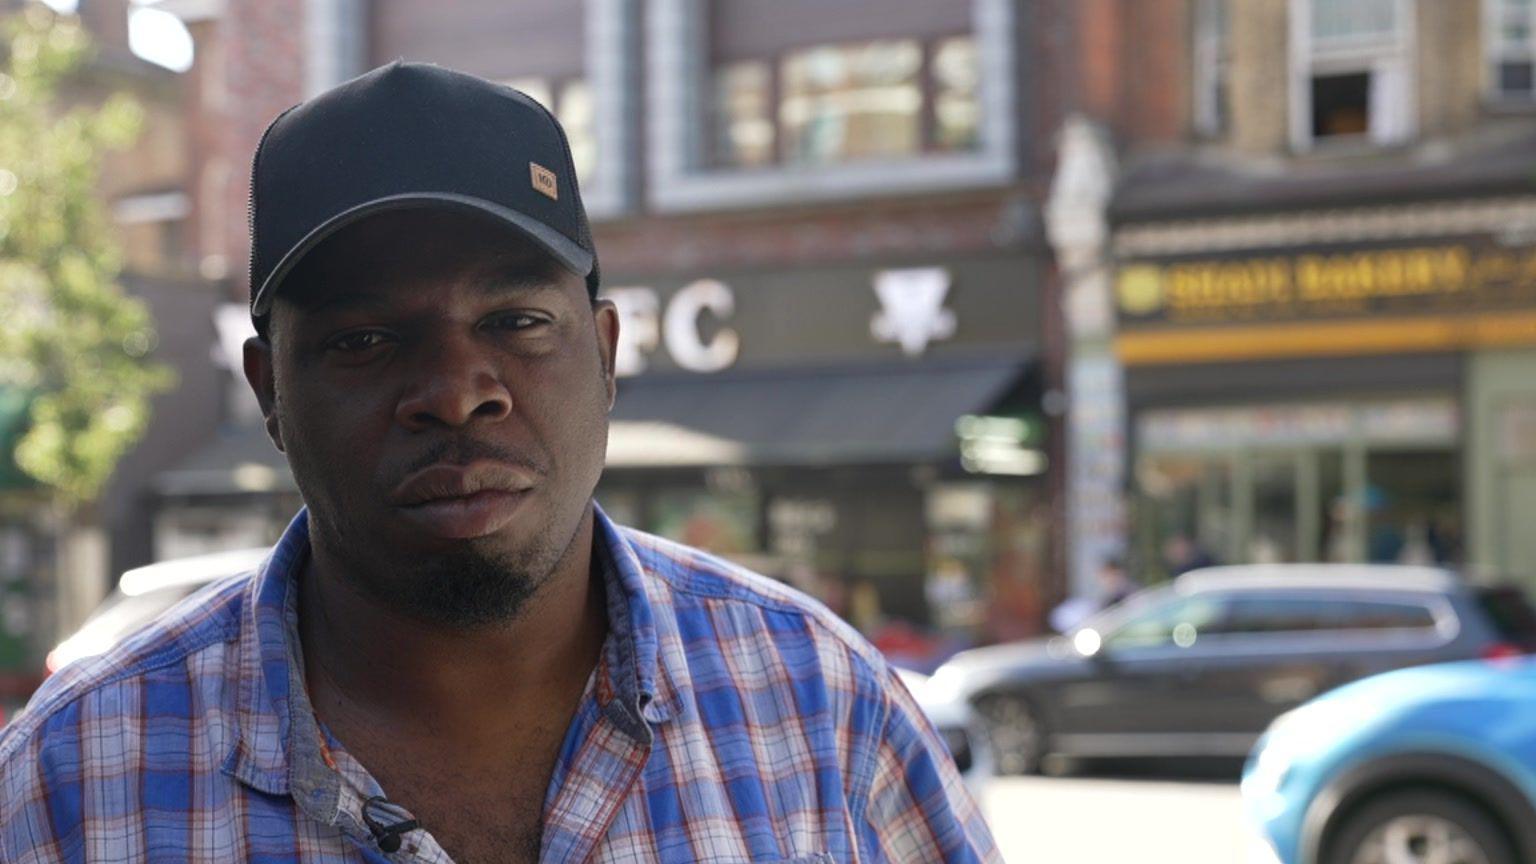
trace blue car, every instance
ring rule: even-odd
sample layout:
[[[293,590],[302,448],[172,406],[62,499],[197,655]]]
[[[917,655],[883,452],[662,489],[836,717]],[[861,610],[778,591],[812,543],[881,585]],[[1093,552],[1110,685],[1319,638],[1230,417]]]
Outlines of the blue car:
[[[1254,748],[1244,771],[1241,792],[1254,837],[1249,861],[1270,864],[1514,864],[1536,861],[1536,659],[1522,657],[1449,663],[1394,671],[1358,681],[1310,701],[1277,719]]]

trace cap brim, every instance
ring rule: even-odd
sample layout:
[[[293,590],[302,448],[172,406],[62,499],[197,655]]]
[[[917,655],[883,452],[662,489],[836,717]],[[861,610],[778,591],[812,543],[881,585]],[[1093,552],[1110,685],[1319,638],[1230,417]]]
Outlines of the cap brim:
[[[448,193],[408,193],[373,200],[339,213],[312,230],[286,253],[263,281],[252,300],[251,315],[258,318],[268,314],[280,284],[305,255],[336,232],[365,218],[385,211],[426,207],[481,213],[505,223],[545,250],[562,265],[584,279],[591,273],[595,263],[595,255],[547,225],[522,213],[486,200]]]

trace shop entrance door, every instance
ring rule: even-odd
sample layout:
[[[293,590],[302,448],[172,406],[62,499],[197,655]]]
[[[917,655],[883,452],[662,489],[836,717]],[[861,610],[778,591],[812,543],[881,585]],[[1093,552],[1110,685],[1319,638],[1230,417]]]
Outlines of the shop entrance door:
[[[1242,505],[1243,511],[1238,536],[1246,538],[1246,549],[1240,557],[1253,562],[1275,563],[1302,560],[1307,550],[1310,525],[1303,524],[1314,505],[1315,483],[1303,481],[1304,469],[1315,461],[1306,454],[1291,452],[1256,453],[1242,463],[1246,469],[1238,474],[1244,488],[1239,488],[1234,496]]]

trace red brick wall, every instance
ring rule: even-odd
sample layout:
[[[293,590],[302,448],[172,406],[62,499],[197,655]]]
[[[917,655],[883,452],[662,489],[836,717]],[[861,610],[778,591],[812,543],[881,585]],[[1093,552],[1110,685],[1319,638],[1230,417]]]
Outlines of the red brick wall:
[[[1126,32],[1134,35],[1123,42],[1124,69],[1119,114],[1122,119],[1118,130],[1128,143],[1170,143],[1184,139],[1190,127],[1189,116],[1191,96],[1190,71],[1192,25],[1188,0],[1120,0],[1129,23]]]
[[[1027,62],[1035,77],[1035,127],[1053,136],[1066,115],[1080,111],[1106,125],[1123,148],[1181,142],[1187,138],[1190,126],[1191,0],[1042,0],[1035,5]],[[1054,142],[1046,142],[1043,170],[1048,177],[1054,153]]]
[[[247,262],[249,243],[247,218],[250,160],[266,126],[280,112],[303,99],[304,63],[303,0],[229,0],[222,18],[209,24],[218,48],[199,57],[199,64],[221,53],[216,68],[206,70],[209,76],[200,82],[199,92],[218,87],[218,98],[199,98],[192,107],[195,131],[206,159],[226,168],[228,181],[220,189],[198,186],[196,208],[220,207],[221,238],[200,237],[200,249],[221,249],[227,254],[232,300],[248,297]]]
[[[992,193],[904,202],[852,203],[834,207],[680,217],[653,216],[594,226],[595,239],[604,272],[632,276],[728,268],[785,267],[870,258],[975,251],[1019,243],[1006,195]]]

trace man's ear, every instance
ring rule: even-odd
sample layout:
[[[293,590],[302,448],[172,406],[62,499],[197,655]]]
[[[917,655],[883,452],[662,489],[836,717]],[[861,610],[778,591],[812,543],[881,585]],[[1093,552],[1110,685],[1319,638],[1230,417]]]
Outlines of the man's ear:
[[[604,299],[593,301],[594,323],[601,363],[607,389],[608,406],[611,411],[616,395],[616,373],[615,369],[616,347],[619,336],[620,324],[619,317],[615,304],[609,300]]]
[[[243,365],[245,375],[257,399],[268,435],[278,450],[285,452],[278,415],[272,350],[270,342],[260,337],[250,337],[243,344]]]

